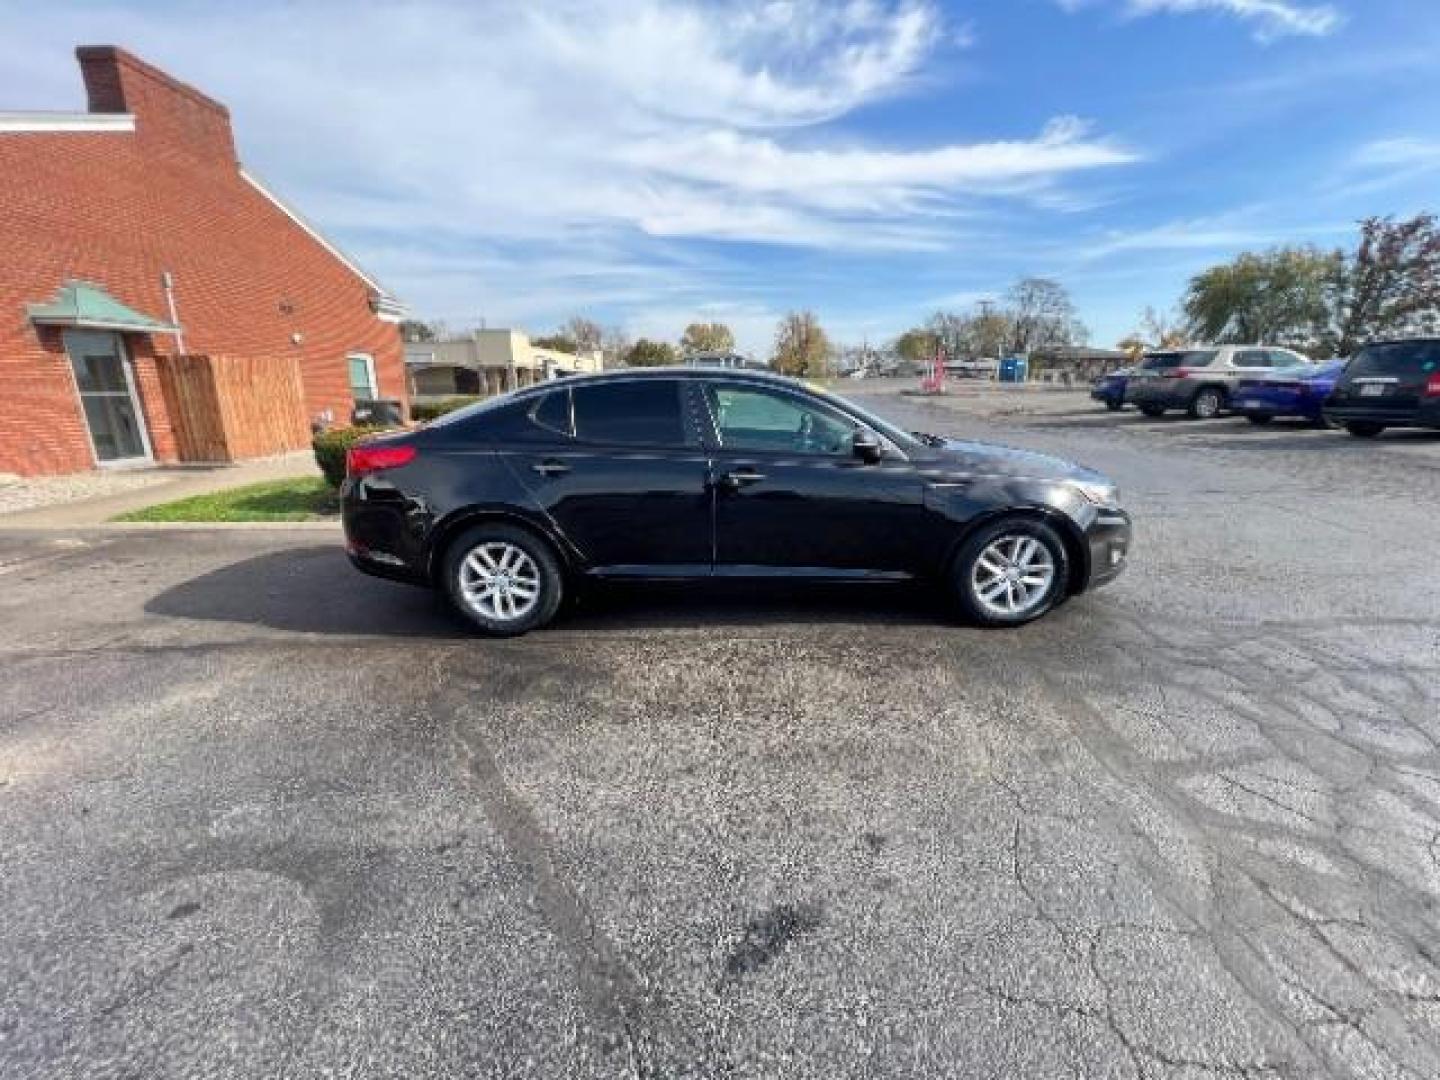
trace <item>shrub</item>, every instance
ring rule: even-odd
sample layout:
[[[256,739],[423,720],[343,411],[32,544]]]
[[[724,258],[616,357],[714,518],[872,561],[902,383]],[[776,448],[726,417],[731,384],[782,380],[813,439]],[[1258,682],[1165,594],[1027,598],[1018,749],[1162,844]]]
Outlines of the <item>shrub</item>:
[[[412,420],[419,422],[431,420],[481,400],[482,396],[474,395],[467,396],[459,395],[428,402],[415,402],[411,404],[410,413]]]
[[[316,461],[328,483],[337,489],[344,480],[346,473],[346,454],[350,446],[362,439],[376,433],[381,429],[369,427],[343,427],[320,432],[313,437],[312,446]]]

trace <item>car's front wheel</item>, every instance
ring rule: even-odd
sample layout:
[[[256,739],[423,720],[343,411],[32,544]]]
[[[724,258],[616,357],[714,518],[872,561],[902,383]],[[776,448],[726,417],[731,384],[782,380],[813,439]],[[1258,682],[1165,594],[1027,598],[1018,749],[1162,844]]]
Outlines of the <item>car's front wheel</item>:
[[[969,620],[985,626],[1018,626],[1041,617],[1067,596],[1070,569],[1063,541],[1048,524],[1028,518],[1006,518],[980,529],[961,546],[953,564],[953,583],[962,614]]]
[[[1385,431],[1385,425],[1379,423],[1364,421],[1352,421],[1345,425],[1348,432],[1353,436],[1363,438],[1376,438]]]
[[[1123,401],[1112,398],[1106,399],[1106,406],[1108,410],[1113,412],[1123,410]]]
[[[563,575],[556,559],[547,544],[524,529],[502,524],[484,524],[468,530],[448,547],[443,565],[444,585],[454,608],[475,628],[488,636],[503,637],[517,636],[549,623],[559,608],[564,594]]]

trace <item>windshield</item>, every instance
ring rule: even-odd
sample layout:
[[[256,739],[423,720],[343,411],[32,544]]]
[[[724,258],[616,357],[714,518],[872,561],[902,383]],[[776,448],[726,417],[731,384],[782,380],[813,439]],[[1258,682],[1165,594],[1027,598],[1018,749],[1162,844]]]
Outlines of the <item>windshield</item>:
[[[1217,355],[1216,350],[1188,350],[1181,351],[1147,354],[1142,365],[1144,370],[1160,370],[1181,367],[1204,367],[1210,365]]]
[[[1433,374],[1440,370],[1440,341],[1429,341],[1391,344],[1367,347],[1357,354],[1351,362],[1349,372],[1350,376],[1416,376]]]

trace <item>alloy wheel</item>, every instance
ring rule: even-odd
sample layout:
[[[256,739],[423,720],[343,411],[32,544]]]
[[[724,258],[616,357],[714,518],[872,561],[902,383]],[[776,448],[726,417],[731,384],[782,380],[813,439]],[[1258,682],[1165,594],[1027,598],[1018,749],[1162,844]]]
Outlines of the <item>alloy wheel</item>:
[[[516,621],[530,614],[540,600],[542,588],[540,570],[534,559],[519,546],[505,541],[488,541],[478,545],[467,554],[460,567],[460,592],[466,605],[484,618],[502,623]]]
[[[1054,583],[1056,572],[1055,560],[1047,545],[1032,535],[1003,535],[986,546],[975,560],[971,574],[971,583],[975,598],[981,606],[993,615],[1008,619],[1027,614],[1045,602]]]

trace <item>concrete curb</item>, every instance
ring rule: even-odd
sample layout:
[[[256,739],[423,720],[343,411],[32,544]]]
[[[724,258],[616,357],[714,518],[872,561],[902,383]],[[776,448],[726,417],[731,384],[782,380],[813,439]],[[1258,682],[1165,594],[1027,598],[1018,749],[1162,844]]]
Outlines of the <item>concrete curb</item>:
[[[7,524],[0,518],[0,535],[13,534],[97,532],[250,531],[297,531],[340,532],[340,521],[291,521],[233,522],[112,522],[77,524]]]

